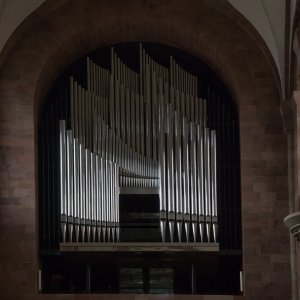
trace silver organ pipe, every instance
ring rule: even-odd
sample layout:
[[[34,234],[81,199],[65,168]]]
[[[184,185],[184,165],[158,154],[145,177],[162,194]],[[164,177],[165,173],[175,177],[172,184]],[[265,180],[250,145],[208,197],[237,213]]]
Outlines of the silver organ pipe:
[[[165,242],[166,238],[165,234],[166,232],[166,218],[167,220],[166,211],[167,206],[166,201],[166,193],[165,170],[165,118],[163,100],[162,82],[160,79],[158,88],[159,90],[159,168],[160,174],[159,172],[159,177],[160,185],[159,183],[160,193],[160,228],[162,236],[162,241]]]
[[[212,218],[213,234],[213,238],[214,242],[217,242],[217,191],[217,164],[216,143],[216,131],[212,129],[211,134],[211,158],[212,164],[211,162],[212,178],[212,195],[213,193],[212,204],[213,208],[212,213]]]
[[[111,71],[100,67],[89,58],[86,59],[87,83],[86,89],[72,78],[70,80],[70,122],[60,119],[59,128],[61,236],[63,242],[119,242],[121,234],[120,225],[119,196],[123,187],[156,190],[159,195],[161,242],[197,242],[201,243],[218,242],[217,171],[217,130],[210,129],[207,120],[207,101],[197,97],[197,79],[194,75],[187,73],[171,56],[169,69],[153,60],[140,45],[139,64],[139,74],[124,64],[112,48],[111,53]]]
[[[85,207],[86,205],[85,213],[86,229],[87,241],[90,242],[91,219],[90,214],[91,216],[90,206],[91,208],[91,198],[90,191],[91,187],[90,180],[91,166],[91,162],[90,155],[91,153],[89,149],[85,149],[85,181],[86,179],[85,188]]]
[[[95,153],[91,153],[90,159],[91,167],[91,172],[90,170],[91,176],[91,181],[90,179],[91,185],[91,191],[90,195],[91,199],[90,198],[91,206],[91,230],[91,240],[95,241],[96,230],[95,223],[95,210],[96,196],[96,192],[95,188],[96,184],[95,179]]]
[[[67,200],[68,202],[67,195],[67,180],[66,176],[67,172],[66,167],[66,134],[65,136],[66,128],[66,124],[65,120],[60,120],[60,174],[60,196],[61,224],[61,229],[62,239],[64,243],[66,240],[67,227],[66,229],[67,222]]]
[[[103,179],[106,178],[105,165],[105,160],[102,156],[102,158],[100,158],[100,175],[102,179],[101,192],[101,221],[102,237],[102,241],[106,242],[106,202],[107,202],[105,198],[106,194],[106,180]]]
[[[205,210],[204,189],[204,184],[203,180],[204,176],[203,153],[203,129],[201,125],[197,125],[197,160],[198,158],[197,165],[198,175],[197,179],[198,191],[198,207],[199,225],[200,239],[203,243],[204,237],[203,239],[204,231],[204,218]]]
[[[196,242],[197,234],[198,221],[197,204],[196,182],[196,145],[195,128],[195,124],[191,122],[190,125],[190,161],[191,169],[190,173],[191,175],[191,183],[190,185],[191,189],[190,193],[191,197],[191,214],[192,226],[194,242]]]
[[[74,176],[74,219],[75,239],[77,243],[79,240],[79,224],[80,204],[79,181],[79,148],[78,139],[74,137],[73,144],[73,156]]]
[[[189,241],[190,223],[190,212],[191,214],[190,207],[190,185],[189,187],[190,179],[189,160],[189,156],[188,129],[188,125],[186,118],[183,118],[182,128],[183,142],[183,189],[184,217],[184,224],[185,228],[186,240]]]
[[[95,156],[95,177],[96,197],[96,206],[95,204],[96,213],[95,211],[96,216],[95,233],[95,237],[94,241],[96,241],[96,236],[98,240],[99,241],[101,237],[101,222],[100,224],[101,216],[101,208],[102,208],[100,204],[101,190],[102,182],[100,175],[100,167],[99,156],[97,153]]]
[[[66,156],[67,166],[66,170],[67,182],[67,206],[66,204],[67,210],[67,220],[68,228],[69,240],[73,241],[72,240],[73,228],[73,219],[72,217],[73,213],[72,209],[73,195],[73,186],[72,182],[73,176],[72,162],[73,164],[72,155],[72,150],[71,146],[72,142],[72,133],[69,129],[66,132]]]
[[[175,111],[175,116],[174,114],[175,120],[175,155],[176,167],[175,165],[176,171],[175,175],[176,185],[175,183],[176,191],[176,223],[177,225],[178,239],[180,243],[182,239],[183,212],[183,204],[182,183],[182,161],[181,156],[182,158],[181,143],[181,127],[180,116],[178,112],[179,111]]]
[[[174,156],[173,127],[173,109],[171,104],[170,103],[167,107],[167,123],[168,121],[167,130],[167,137],[168,135],[167,144],[167,156],[168,160],[167,167],[167,176],[168,180],[167,184],[168,188],[168,217],[170,229],[170,238],[172,243],[174,239],[174,232],[175,212],[175,208],[174,185]]]
[[[84,241],[85,237],[85,189],[85,151],[84,146],[80,143],[79,150],[79,173],[80,179],[79,177],[80,195],[80,222],[81,236],[81,240]]]

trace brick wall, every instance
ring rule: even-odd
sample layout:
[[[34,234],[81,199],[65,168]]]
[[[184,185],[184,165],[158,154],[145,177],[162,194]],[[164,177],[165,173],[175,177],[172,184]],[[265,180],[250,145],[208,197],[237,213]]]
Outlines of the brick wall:
[[[234,22],[235,12],[226,6],[226,14],[212,8],[203,1],[196,0],[108,1],[62,1],[55,1],[56,10],[47,2],[26,22],[26,30],[19,29],[11,38],[5,50],[0,79],[0,278],[0,299],[159,299],[159,296],[126,296],[38,295],[36,281],[38,264],[37,243],[37,215],[36,180],[37,176],[35,123],[44,97],[53,82],[66,67],[77,58],[99,47],[126,41],[151,41],[175,46],[193,54],[208,63],[224,80],[236,101],[240,115],[242,203],[245,285],[245,296],[239,297],[228,296],[222,299],[290,299],[289,235],[282,225],[283,218],[288,212],[287,146],[279,110],[279,94],[270,57],[262,49],[261,41],[254,34],[250,36]],[[164,296],[164,299],[188,299],[188,296]],[[215,299],[208,296],[192,296],[191,299]]]

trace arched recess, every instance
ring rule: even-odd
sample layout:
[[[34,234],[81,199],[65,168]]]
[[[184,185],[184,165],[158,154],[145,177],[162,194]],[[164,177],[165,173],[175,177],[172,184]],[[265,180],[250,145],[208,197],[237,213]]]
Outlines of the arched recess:
[[[101,286],[98,282],[84,288],[88,291],[107,292],[110,286],[120,293],[126,291],[124,278],[116,279],[124,270],[124,263],[134,265],[131,270],[133,277],[141,275],[141,265],[144,275],[142,290],[158,291],[148,281],[148,277],[168,269],[169,287],[162,285],[159,290],[174,293],[240,293],[239,275],[242,267],[239,132],[238,117],[230,95],[215,73],[206,65],[181,50],[158,44],[136,43],[117,44],[97,50],[69,66],[51,89],[43,106],[38,122],[38,132],[39,244],[44,292],[60,291],[67,292],[63,284],[54,286],[51,274],[61,275],[63,281],[73,281],[77,270],[82,275],[82,268],[87,268],[91,274],[103,274],[107,268],[108,256],[116,254],[112,248],[122,250],[110,265],[111,275],[106,284]],[[75,246],[82,250],[76,253],[88,262],[79,267],[76,260],[69,263],[63,260],[55,260],[58,251],[66,255]],[[155,255],[150,261],[134,249],[139,246],[142,251],[150,252],[167,246],[164,254]],[[91,244],[100,256],[95,257],[86,251]],[[189,251],[189,258],[184,259],[176,250]],[[77,292],[82,291],[82,283],[75,283],[72,288]],[[132,280],[131,285],[133,292],[137,287]],[[183,277],[188,279],[182,284],[178,284]],[[191,292],[191,276],[195,282]],[[73,269],[69,274],[64,273],[65,269]],[[110,249],[110,253],[103,253],[103,249]],[[156,271],[159,265],[164,266],[162,270]]]
[[[37,253],[36,248],[36,187],[35,124],[40,102],[45,96],[49,88],[64,68],[77,58],[92,50],[106,45],[135,40],[141,40],[167,44],[185,50],[206,62],[217,72],[227,85],[237,104],[240,118],[243,239],[244,251],[245,295],[253,299],[267,294],[277,299],[285,298],[290,289],[288,259],[287,236],[280,224],[283,217],[287,212],[287,206],[284,200],[287,196],[286,145],[278,106],[279,98],[277,86],[269,64],[258,46],[254,37],[250,38],[236,23],[202,1],[156,1],[146,2],[137,0],[132,2],[118,1],[109,4],[93,1],[67,1],[56,10],[46,14],[49,6],[42,6],[40,12],[31,19],[33,25],[16,40],[3,65],[0,83],[1,110],[0,114],[1,128],[5,134],[1,135],[2,155],[4,162],[2,166],[4,186],[1,190],[1,197],[5,198],[6,203],[1,209],[1,215],[5,216],[1,230],[1,238],[7,252],[3,257],[11,268],[7,275],[9,285],[3,279],[3,292],[36,294]],[[21,271],[14,263],[28,261],[25,270]],[[9,249],[14,249],[10,256]]]

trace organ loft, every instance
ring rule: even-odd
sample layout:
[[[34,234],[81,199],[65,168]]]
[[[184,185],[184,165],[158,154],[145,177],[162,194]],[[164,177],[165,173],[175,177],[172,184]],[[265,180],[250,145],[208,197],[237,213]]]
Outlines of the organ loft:
[[[43,264],[43,289],[50,292],[59,290],[68,292],[71,287],[76,291],[123,292],[129,291],[186,293],[219,292],[227,291],[242,292],[241,273],[241,255],[238,124],[234,107],[229,94],[213,72],[208,67],[191,56],[177,49],[157,44],[141,43],[126,43],[98,50],[74,63],[60,78],[49,93],[39,124],[39,134],[40,196],[43,201],[40,209],[41,217],[41,256]],[[97,274],[113,273],[104,286],[90,279]],[[151,275],[160,278],[156,284],[152,284]],[[89,279],[80,279],[83,268]],[[125,275],[129,272],[134,282],[128,282]],[[208,272],[203,269],[203,261],[207,261]],[[185,281],[180,285],[174,285],[184,277]],[[111,255],[117,253],[118,257],[111,261]],[[232,278],[226,279],[223,274],[231,274]],[[201,282],[196,278],[207,277]],[[184,257],[188,253],[193,260]],[[68,274],[70,267],[73,274]]]

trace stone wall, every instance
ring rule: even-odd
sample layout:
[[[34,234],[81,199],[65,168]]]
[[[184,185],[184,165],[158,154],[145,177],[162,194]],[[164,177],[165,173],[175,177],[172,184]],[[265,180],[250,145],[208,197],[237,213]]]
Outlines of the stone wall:
[[[12,37],[3,53],[0,81],[0,277],[0,299],[160,299],[160,296],[122,295],[38,295],[37,288],[38,254],[37,249],[37,190],[36,123],[39,109],[48,90],[62,71],[77,58],[99,47],[126,41],[145,41],[161,43],[183,49],[208,63],[221,77],[231,92],[237,104],[240,118],[241,152],[241,172],[245,291],[244,296],[227,296],[222,299],[289,299],[291,294],[290,277],[289,235],[282,225],[283,218],[288,212],[287,146],[279,110],[280,94],[272,62],[254,31],[242,29],[233,9],[225,5],[225,0],[219,1],[220,5],[215,10],[203,0],[161,0],[103,1],[58,0],[46,2],[17,32]],[[208,296],[191,296],[190,299],[221,299]],[[188,296],[170,296],[163,299],[188,299]]]

